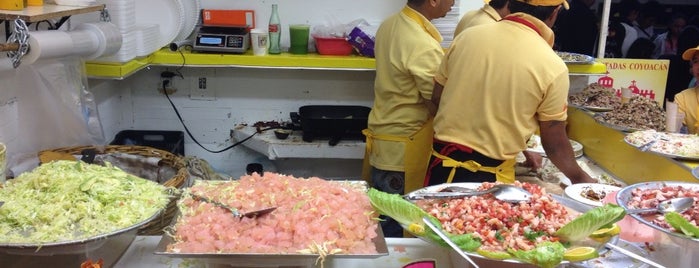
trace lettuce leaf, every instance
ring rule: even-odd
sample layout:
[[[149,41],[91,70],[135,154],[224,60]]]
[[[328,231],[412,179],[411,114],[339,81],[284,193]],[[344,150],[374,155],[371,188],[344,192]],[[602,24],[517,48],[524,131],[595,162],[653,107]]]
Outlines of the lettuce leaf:
[[[371,188],[368,192],[369,199],[374,208],[381,214],[391,217],[404,226],[409,226],[412,224],[417,224],[424,225],[422,222],[422,217],[430,215],[416,205],[404,199],[399,194],[390,194]]]
[[[611,204],[607,204],[604,206],[594,208],[579,216],[558,230],[555,234],[557,236],[563,241],[570,242],[580,241],[586,238],[595,231],[603,227],[606,227],[624,218],[626,214],[624,209],[617,205]]]
[[[691,223],[680,214],[675,212],[669,212],[665,214],[665,219],[674,229],[683,233],[688,236],[695,237],[695,238],[699,237],[699,228]]]
[[[515,258],[524,262],[533,264],[543,268],[551,268],[555,267],[562,262],[564,253],[565,253],[566,249],[560,242],[551,242],[547,241],[539,244],[534,249],[525,251],[523,250],[516,250],[508,249],[508,252],[515,257]]]
[[[448,247],[448,245],[435,233],[430,229],[426,227],[422,221],[423,217],[427,216],[434,225],[443,229],[440,221],[427,213],[416,205],[404,199],[400,195],[387,193],[371,188],[368,192],[369,199],[374,208],[381,214],[391,217],[401,224],[405,228],[412,229],[411,226],[420,226],[424,232],[414,234],[419,236],[423,236],[443,246]],[[455,244],[465,251],[473,251],[482,245],[479,240],[470,234],[454,235],[445,232]]]

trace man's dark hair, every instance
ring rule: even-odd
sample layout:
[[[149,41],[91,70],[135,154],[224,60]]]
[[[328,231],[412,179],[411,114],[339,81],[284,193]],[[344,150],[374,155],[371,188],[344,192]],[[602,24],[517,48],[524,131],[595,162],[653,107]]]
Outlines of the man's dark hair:
[[[407,3],[409,4],[420,5],[422,4],[426,1],[428,0],[408,0]]]
[[[492,0],[487,4],[490,6],[494,8],[494,9],[498,9],[502,8],[506,5],[509,0]]]
[[[523,2],[519,1],[510,1],[509,8],[512,13],[520,12],[528,14],[533,16],[543,21],[549,18],[554,11],[558,6],[535,6],[528,3]],[[529,0],[524,0],[527,1]]]

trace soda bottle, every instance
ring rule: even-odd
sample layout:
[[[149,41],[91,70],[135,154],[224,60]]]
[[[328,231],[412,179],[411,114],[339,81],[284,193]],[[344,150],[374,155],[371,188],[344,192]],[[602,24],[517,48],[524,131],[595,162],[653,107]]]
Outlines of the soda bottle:
[[[269,37],[269,45],[268,54],[281,54],[280,42],[281,30],[281,26],[280,19],[278,13],[278,8],[277,4],[272,4],[272,12],[270,17],[268,29]]]

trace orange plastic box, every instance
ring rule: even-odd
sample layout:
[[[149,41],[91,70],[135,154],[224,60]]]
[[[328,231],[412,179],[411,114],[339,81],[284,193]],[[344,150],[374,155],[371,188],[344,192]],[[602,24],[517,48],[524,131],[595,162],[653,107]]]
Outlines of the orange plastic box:
[[[255,28],[255,23],[254,10],[224,10],[206,9],[202,9],[202,24],[206,26],[245,26],[249,28]]]

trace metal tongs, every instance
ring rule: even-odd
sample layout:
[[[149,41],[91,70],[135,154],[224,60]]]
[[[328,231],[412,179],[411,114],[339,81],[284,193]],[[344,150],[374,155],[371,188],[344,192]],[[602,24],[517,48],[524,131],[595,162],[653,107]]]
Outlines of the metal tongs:
[[[188,193],[196,200],[202,201],[228,210],[232,213],[234,217],[241,218],[245,217],[249,218],[253,218],[265,215],[275,210],[278,207],[271,207],[258,210],[250,211],[242,213],[237,209],[233,207],[227,205],[220,202],[214,201],[205,197],[196,194]]]

